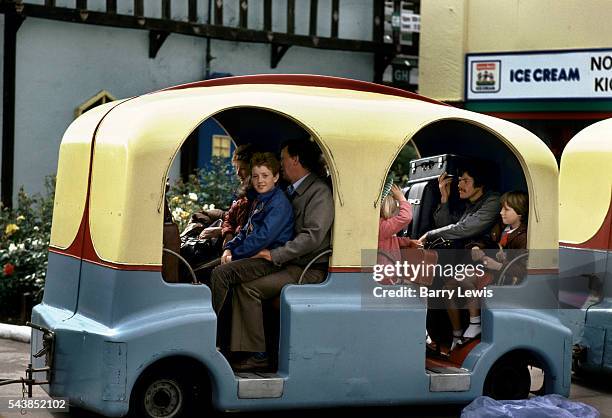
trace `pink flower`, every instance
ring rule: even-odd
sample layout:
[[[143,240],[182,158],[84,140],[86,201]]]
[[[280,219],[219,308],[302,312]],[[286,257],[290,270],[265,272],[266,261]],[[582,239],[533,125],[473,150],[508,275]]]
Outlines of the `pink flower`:
[[[3,268],[3,274],[6,276],[10,276],[14,273],[15,269],[15,266],[11,263],[6,263]]]

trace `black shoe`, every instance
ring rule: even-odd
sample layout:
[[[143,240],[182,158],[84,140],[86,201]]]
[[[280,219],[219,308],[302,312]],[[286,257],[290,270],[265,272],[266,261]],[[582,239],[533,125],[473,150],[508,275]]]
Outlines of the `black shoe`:
[[[267,371],[270,367],[270,363],[268,357],[259,358],[253,355],[238,363],[232,365],[234,371],[239,372]]]

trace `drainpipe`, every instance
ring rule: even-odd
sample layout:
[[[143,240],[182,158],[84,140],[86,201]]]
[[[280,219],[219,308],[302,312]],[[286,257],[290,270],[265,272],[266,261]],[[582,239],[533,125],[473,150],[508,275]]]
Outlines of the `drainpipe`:
[[[15,95],[16,61],[16,51],[17,31],[25,18],[14,10],[10,9],[4,13],[4,51],[3,74],[3,108],[2,131],[2,161],[0,193],[1,200],[5,207],[12,208],[13,200],[14,164],[15,117]]]

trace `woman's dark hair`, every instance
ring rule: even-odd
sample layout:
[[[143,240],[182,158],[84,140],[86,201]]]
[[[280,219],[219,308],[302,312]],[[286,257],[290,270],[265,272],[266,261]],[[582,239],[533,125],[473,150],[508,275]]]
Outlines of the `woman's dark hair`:
[[[232,159],[234,161],[243,161],[248,163],[251,159],[253,154],[253,148],[252,144],[248,143],[246,144],[242,144],[236,147]]]
[[[308,138],[293,138],[283,142],[281,146],[281,150],[286,148],[289,155],[293,157],[297,156],[301,165],[308,170],[320,176],[325,177],[326,173],[324,160],[320,149],[316,143]]]
[[[245,163],[249,165],[252,157],[254,148],[251,143],[242,144],[237,146],[232,157],[232,164],[241,163]],[[250,178],[250,174],[245,182],[245,183],[240,185],[236,191],[236,198],[241,198],[247,195],[249,190],[252,189]],[[248,172],[250,173],[250,167]]]

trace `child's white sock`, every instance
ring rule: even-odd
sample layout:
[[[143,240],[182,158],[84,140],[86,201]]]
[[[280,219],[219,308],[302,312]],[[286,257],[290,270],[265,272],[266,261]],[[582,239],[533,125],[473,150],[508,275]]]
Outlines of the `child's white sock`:
[[[465,338],[474,338],[481,334],[481,323],[480,316],[475,316],[477,317],[470,317],[470,324],[463,334],[464,339]]]

